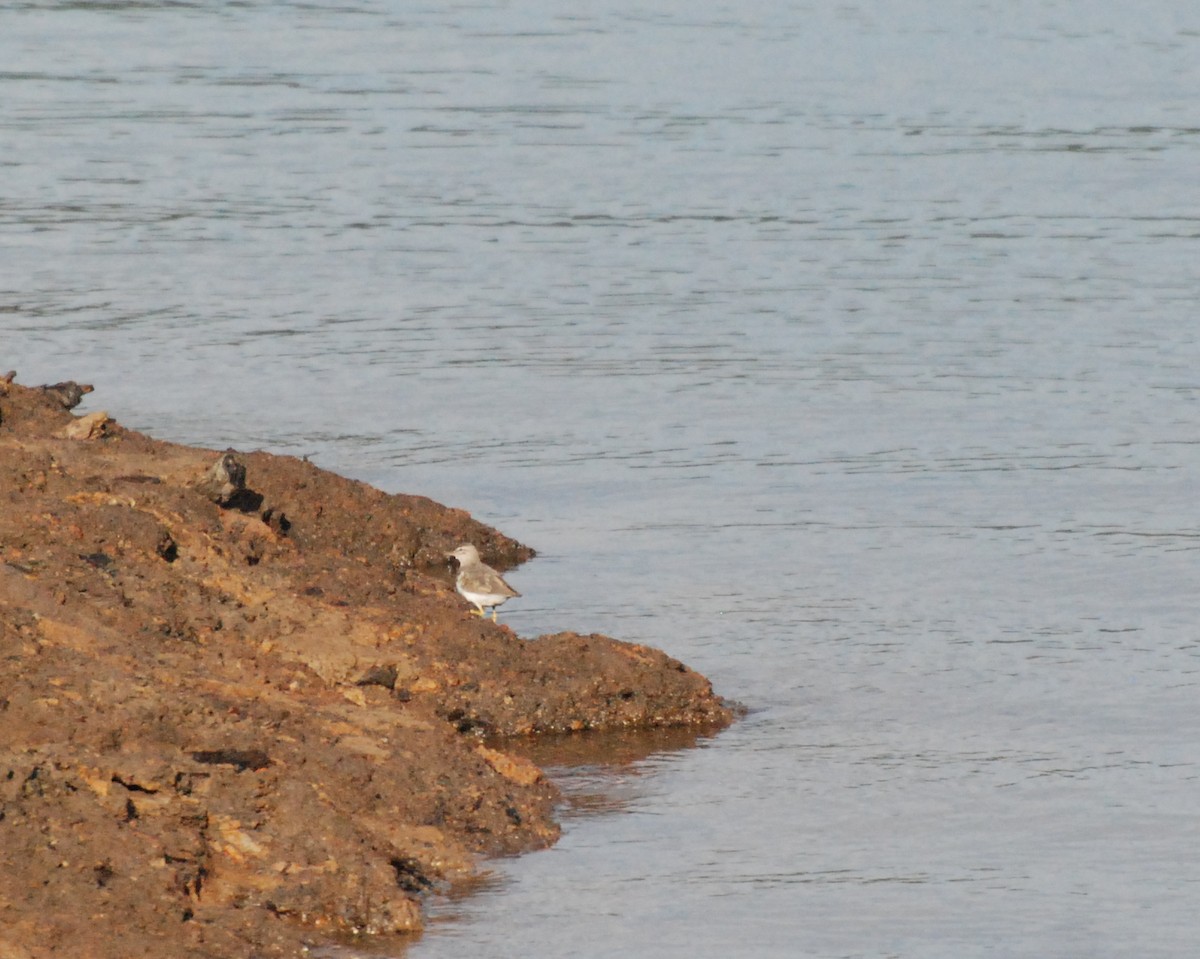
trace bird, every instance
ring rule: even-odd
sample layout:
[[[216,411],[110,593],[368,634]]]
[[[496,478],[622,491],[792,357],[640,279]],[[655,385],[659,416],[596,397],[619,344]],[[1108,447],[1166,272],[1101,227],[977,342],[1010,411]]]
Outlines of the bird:
[[[485,616],[485,608],[491,608],[493,622],[498,622],[496,608],[511,598],[521,596],[518,592],[510,587],[496,570],[483,563],[476,546],[464,543],[445,555],[458,561],[459,569],[455,583],[457,592],[477,608],[470,611],[481,618]]]

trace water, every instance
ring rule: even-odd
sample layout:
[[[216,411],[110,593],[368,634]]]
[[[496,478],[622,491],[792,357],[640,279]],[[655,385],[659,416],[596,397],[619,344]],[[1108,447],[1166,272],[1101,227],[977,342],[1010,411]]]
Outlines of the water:
[[[28,384],[74,377],[97,384],[88,406],[167,439],[305,454],[334,470],[464,507],[541,551],[510,579],[524,595],[504,616],[524,636],[570,627],[658,645],[699,669],[752,711],[730,731],[692,744],[654,739],[611,762],[556,767],[574,801],[556,849],[497,864],[479,895],[445,905],[409,959],[455,956],[1106,957],[1191,955],[1199,938],[1195,800],[1200,759],[1195,618],[1198,340],[1200,13],[1175,3],[766,3],[404,5],[392,2],[103,4],[44,1],[9,6],[0,38],[0,362]]]

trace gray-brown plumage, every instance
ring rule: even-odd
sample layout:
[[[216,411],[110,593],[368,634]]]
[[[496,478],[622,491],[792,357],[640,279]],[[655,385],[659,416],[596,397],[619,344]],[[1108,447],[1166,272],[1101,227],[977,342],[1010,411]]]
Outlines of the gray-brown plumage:
[[[498,621],[496,609],[510,598],[521,595],[505,582],[498,572],[482,562],[476,546],[464,543],[446,556],[456,559],[460,567],[456,579],[456,590],[477,608],[471,612],[483,617],[485,608],[491,608],[493,622]]]

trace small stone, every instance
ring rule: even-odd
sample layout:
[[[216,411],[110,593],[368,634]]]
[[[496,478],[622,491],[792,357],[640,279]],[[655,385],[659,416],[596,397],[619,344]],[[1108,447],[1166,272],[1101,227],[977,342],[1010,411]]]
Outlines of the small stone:
[[[175,541],[168,531],[164,529],[159,534],[155,547],[155,551],[158,556],[170,564],[178,558],[178,547]]]
[[[367,672],[356,682],[357,686],[377,685],[394,691],[398,675],[398,669],[394,664],[384,665],[377,664],[369,668]]]
[[[94,391],[94,387],[89,384],[80,384],[73,381],[66,381],[57,384],[40,386],[43,393],[59,402],[66,409],[71,410],[80,403],[85,395]]]
[[[243,772],[247,769],[257,771],[266,768],[272,764],[268,754],[260,749],[241,749],[228,748],[211,750],[199,750],[191,752],[191,758],[198,763],[218,765],[231,765],[239,772]]]
[[[221,455],[201,481],[195,487],[208,498],[220,506],[228,506],[246,487],[246,467],[231,449]]]
[[[528,760],[498,751],[479,744],[476,748],[477,754],[500,775],[513,782],[526,786],[531,785],[541,780],[543,776],[542,770]]]
[[[108,423],[111,422],[107,413],[103,411],[97,411],[78,418],[74,420],[59,432],[60,436],[68,439],[85,440],[99,438],[106,435]]]

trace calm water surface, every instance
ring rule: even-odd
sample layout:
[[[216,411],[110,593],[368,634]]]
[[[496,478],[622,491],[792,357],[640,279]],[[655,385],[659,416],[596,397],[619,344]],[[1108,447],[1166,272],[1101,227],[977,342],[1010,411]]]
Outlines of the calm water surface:
[[[571,627],[659,645],[707,674],[750,715],[717,738],[617,742],[608,757],[550,754],[570,795],[564,840],[553,850],[497,864],[478,896],[445,904],[409,959],[471,956],[1190,957],[1199,938],[1200,647],[1196,629],[1200,242],[1200,12],[1179,3],[746,3],[409,5],[395,2],[29,2],[9,5],[0,32],[0,362],[28,384],[74,377],[97,384],[88,406],[167,439],[304,454],[339,472],[464,507],[541,551],[511,578],[524,595],[504,616],[524,636]]]

